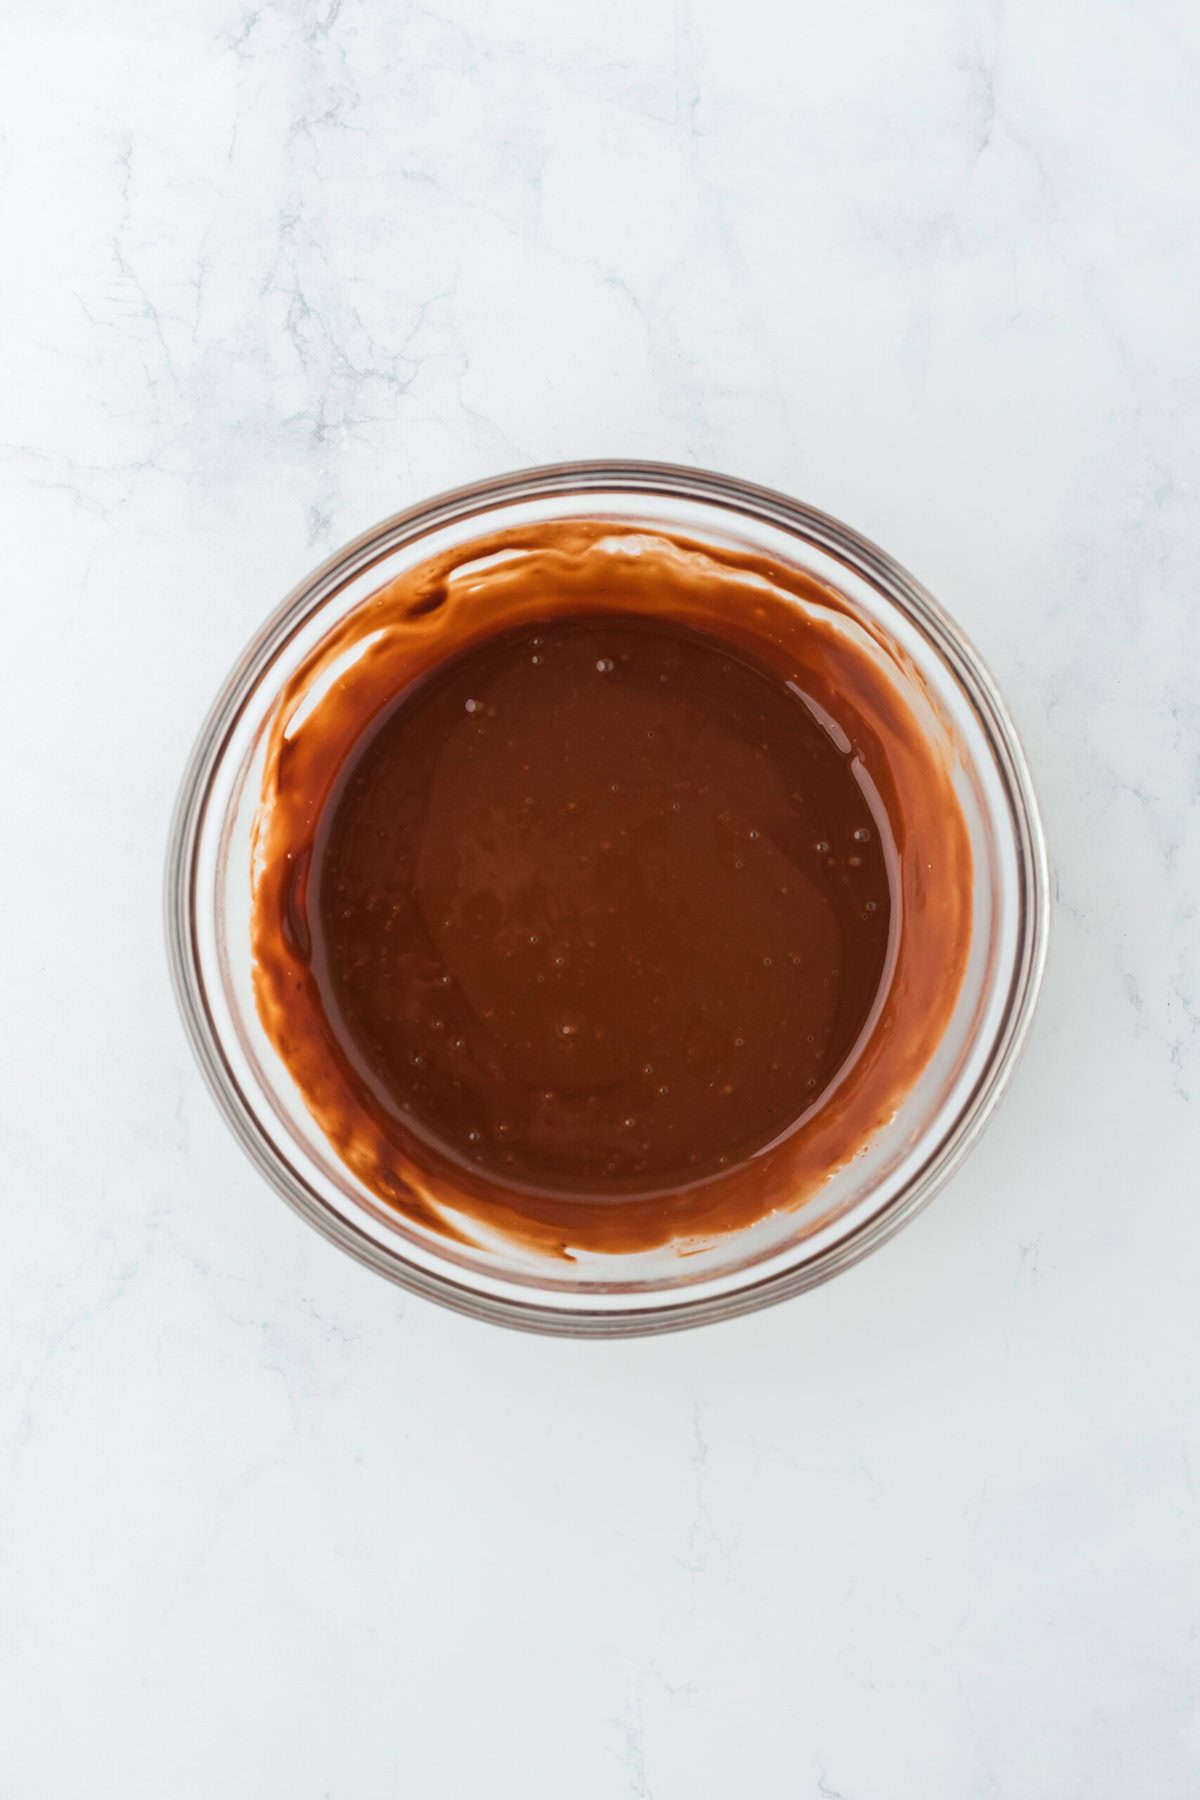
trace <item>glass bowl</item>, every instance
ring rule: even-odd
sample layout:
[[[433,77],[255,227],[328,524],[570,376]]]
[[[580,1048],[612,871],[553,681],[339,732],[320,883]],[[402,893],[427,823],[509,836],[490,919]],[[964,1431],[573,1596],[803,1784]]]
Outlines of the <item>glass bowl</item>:
[[[933,1196],[974,1142],[1006,1086],[1030,1023],[1045,959],[1048,907],[1046,853],[1029,771],[1007,709],[976,653],[941,607],[885,553],[835,520],[785,496],[726,477],[672,465],[594,462],[522,471],[445,494],[387,520],[333,555],[283,602],[239,659],[205,722],[185,773],[171,832],[166,878],[166,929],[172,975],[185,1026],[212,1092],[241,1145],[278,1193],[331,1241],[402,1286],[469,1314],[513,1326],[577,1336],[633,1335],[710,1322],[781,1300],[832,1276],[881,1243]],[[509,527],[580,517],[651,529],[773,558],[825,583],[891,642],[919,679],[958,743],[956,789],[970,835],[975,871],[971,953],[957,1004],[936,1051],[885,1129],[802,1204],[683,1255],[670,1247],[634,1256],[581,1255],[553,1262],[500,1241],[471,1249],[397,1216],[350,1173],[321,1134],[259,1022],[253,996],[250,944],[250,838],[260,790],[267,727],[286,680],[325,633],[386,580],[439,552]]]

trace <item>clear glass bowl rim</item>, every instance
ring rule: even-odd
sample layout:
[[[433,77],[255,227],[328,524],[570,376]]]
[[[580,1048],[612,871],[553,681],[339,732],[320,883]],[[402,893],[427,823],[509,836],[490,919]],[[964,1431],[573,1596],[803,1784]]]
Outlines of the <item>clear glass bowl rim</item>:
[[[578,1337],[643,1335],[709,1323],[771,1305],[827,1280],[878,1247],[932,1199],[973,1146],[1003,1094],[1028,1035],[1046,962],[1050,904],[1046,845],[1030,769],[1009,711],[981,657],[941,605],[887,553],[844,523],[785,494],[712,471],[659,462],[594,460],[555,464],[516,471],[450,490],[391,516],[343,546],[295,587],[257,632],[230,673],[205,719],[185,770],[170,830],[165,875],[165,932],[171,978],[186,1032],[210,1091],[242,1148],[277,1193],[312,1226],[354,1258],[401,1286],[473,1317],[528,1330]],[[438,528],[521,500],[622,491],[711,503],[803,537],[867,576],[926,633],[971,701],[1004,783],[1017,844],[1020,875],[1018,946],[1004,1012],[985,1067],[951,1125],[916,1174],[881,1210],[808,1261],[716,1296],[681,1297],[651,1308],[595,1311],[479,1293],[456,1273],[426,1272],[366,1234],[298,1180],[255,1121],[227,1062],[206,996],[196,941],[196,850],[213,779],[238,716],[282,646],[333,592],[395,550]]]

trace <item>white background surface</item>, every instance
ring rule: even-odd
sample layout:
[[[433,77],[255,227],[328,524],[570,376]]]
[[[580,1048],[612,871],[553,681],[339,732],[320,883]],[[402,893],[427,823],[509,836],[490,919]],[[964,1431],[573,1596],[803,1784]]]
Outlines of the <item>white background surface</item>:
[[[8,0],[0,81],[0,503],[3,509],[0,1257],[0,1795],[205,1800],[531,1799],[1188,1800],[1200,1790],[1199,1327],[1200,924],[1198,12],[1187,0],[871,0],[833,7],[800,0],[431,1]],[[783,487],[884,543],[953,609],[993,665],[1025,735],[1042,793],[1060,897],[1043,1011],[1010,1098],[963,1174],[893,1245],[824,1290],[759,1317],[662,1341],[583,1346],[511,1336],[405,1298],[301,1226],[243,1162],[193,1068],[169,995],[158,917],[162,849],[174,787],[203,710],[246,638],[295,580],[347,536],[439,487],[541,460],[610,453],[694,461]]]

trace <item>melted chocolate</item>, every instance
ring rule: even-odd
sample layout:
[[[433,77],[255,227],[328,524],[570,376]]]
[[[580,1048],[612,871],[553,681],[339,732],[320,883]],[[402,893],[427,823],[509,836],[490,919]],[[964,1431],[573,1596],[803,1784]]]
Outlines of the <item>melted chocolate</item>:
[[[546,1251],[631,1250],[737,1228],[778,1207],[795,1207],[887,1121],[936,1046],[957,994],[970,945],[971,855],[952,780],[953,745],[900,657],[840,596],[760,559],[581,521],[496,536],[415,568],[358,608],[307,659],[282,696],[269,738],[255,843],[253,942],[259,1016],[334,1149],[377,1196],[421,1226],[470,1241],[473,1220]]]
[[[824,1090],[861,1033],[880,985],[887,952],[890,894],[878,827],[851,764],[797,693],[717,642],[675,622],[605,617],[527,625],[476,647],[398,698],[353,751],[318,830],[306,918],[323,1009],[383,1126],[391,1120],[498,1178],[567,1193],[675,1188],[747,1159],[795,1123]]]

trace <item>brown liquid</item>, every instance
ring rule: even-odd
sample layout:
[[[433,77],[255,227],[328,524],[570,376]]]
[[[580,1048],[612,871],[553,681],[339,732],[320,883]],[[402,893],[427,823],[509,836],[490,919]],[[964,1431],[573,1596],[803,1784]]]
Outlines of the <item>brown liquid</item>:
[[[901,657],[839,594],[764,560],[582,520],[499,534],[433,560],[390,583],[328,634],[286,687],[270,730],[256,831],[252,929],[257,1004],[265,1028],[334,1150],[372,1192],[419,1227],[471,1243],[478,1226],[559,1256],[576,1248],[625,1252],[709,1237],[801,1203],[887,1123],[938,1043],[954,1005],[970,946],[972,861],[953,781],[953,743]]]
[[[877,994],[887,953],[890,893],[878,826],[845,753],[783,681],[676,622],[603,617],[526,625],[472,649],[398,699],[355,749],[321,820],[308,892],[313,967],[327,1017],[379,1114],[500,1179],[562,1192],[673,1189],[753,1156],[812,1106],[855,1044]]]

